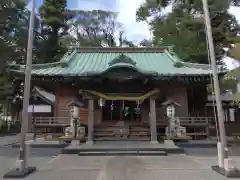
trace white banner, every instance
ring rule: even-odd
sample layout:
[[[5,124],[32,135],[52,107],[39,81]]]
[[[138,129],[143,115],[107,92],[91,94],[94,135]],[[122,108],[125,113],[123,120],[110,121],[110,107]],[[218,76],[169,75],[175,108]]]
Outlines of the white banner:
[[[51,111],[51,106],[49,105],[29,105],[28,108],[28,112],[31,113],[33,112],[38,113],[50,113]]]

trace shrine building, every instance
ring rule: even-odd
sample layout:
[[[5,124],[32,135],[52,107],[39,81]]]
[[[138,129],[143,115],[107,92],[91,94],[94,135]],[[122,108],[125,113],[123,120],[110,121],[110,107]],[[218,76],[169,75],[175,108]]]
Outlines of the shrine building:
[[[122,137],[116,137],[113,130],[120,126],[128,129],[127,139],[134,140],[157,141],[159,136],[165,136],[165,130],[168,125],[166,110],[167,102],[172,103],[176,105],[175,116],[179,117],[181,126],[186,127],[187,135],[193,138],[207,138],[209,135],[209,125],[211,117],[208,117],[206,110],[206,104],[208,100],[207,86],[210,82],[210,78],[211,70],[209,65],[183,62],[173,51],[172,47],[150,48],[131,48],[127,47],[117,48],[113,47],[109,48],[81,47],[83,48],[72,48],[61,58],[59,62],[42,64],[34,64],[32,68],[32,88],[37,87],[38,93],[42,96],[52,96],[44,98],[52,100],[47,104],[51,107],[46,115],[43,110],[34,116],[34,122],[45,128],[49,125],[55,126],[61,125],[65,126],[70,125],[69,104],[74,101],[79,102],[79,123],[86,126],[88,141],[115,140]],[[16,78],[23,80],[25,66],[21,65],[14,65],[11,70]]]

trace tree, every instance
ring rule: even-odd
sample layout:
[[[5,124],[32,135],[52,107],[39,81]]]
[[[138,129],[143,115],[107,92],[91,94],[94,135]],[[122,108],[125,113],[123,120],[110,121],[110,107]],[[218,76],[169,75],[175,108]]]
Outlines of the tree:
[[[43,4],[39,9],[39,13],[41,17],[42,21],[42,27],[41,31],[43,40],[42,40],[40,45],[39,46],[40,50],[38,54],[37,55],[37,59],[39,59],[43,63],[45,62],[58,61],[62,55],[66,52],[66,48],[60,45],[59,41],[61,36],[66,35],[67,31],[68,31],[69,27],[66,23],[67,21],[73,17],[73,15],[70,11],[66,9],[67,5],[67,1],[65,0],[45,0]]]
[[[204,19],[201,0],[160,0],[156,1],[146,0],[144,4],[137,10],[137,16],[139,21],[149,20],[149,23],[153,32],[153,42],[155,46],[162,45],[174,45],[177,54],[185,61],[204,63],[208,63],[208,56],[206,42]],[[216,57],[219,63],[221,63],[221,59],[225,54],[223,47],[230,47],[234,42],[233,38],[238,34],[239,27],[234,16],[228,13],[229,4],[228,0],[224,0],[220,1],[216,0],[208,0],[209,4],[210,14],[213,31],[213,38],[214,40]],[[172,12],[165,14],[163,12],[164,8],[171,4],[173,5]]]
[[[152,40],[144,39],[139,43],[140,46],[147,47],[153,47],[153,43]]]
[[[134,46],[133,42],[127,40],[124,36],[123,25],[116,21],[117,15],[117,13],[109,11],[98,10],[94,10],[92,11],[79,11],[75,14],[77,14],[77,18],[73,19],[71,23],[69,23],[71,34],[73,34],[73,36],[67,36],[63,38],[62,42],[69,43],[76,43],[80,44],[80,46],[103,47],[116,47],[119,41],[119,46]]]
[[[0,31],[1,35],[0,42],[0,99],[1,103],[5,98],[6,100],[6,96],[12,95],[13,91],[12,84],[9,80],[9,77],[7,71],[7,66],[9,62],[15,61],[19,62],[19,53],[24,53],[20,50],[22,49],[20,43],[19,43],[21,38],[25,40],[21,33],[18,33],[24,31],[25,27],[22,23],[25,22],[25,11],[24,11],[26,4],[23,3],[25,2],[14,0],[10,1],[6,0],[2,0],[0,3]]]

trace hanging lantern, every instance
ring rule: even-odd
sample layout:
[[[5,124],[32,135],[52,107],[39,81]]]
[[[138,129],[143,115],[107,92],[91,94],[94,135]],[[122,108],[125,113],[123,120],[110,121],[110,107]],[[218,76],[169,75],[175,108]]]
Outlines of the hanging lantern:
[[[112,105],[111,103],[110,107],[111,113],[114,109],[114,101],[112,99]]]
[[[140,107],[141,101],[139,100],[136,101],[137,106],[138,107],[134,108],[136,114],[140,114],[141,112],[140,111]]]
[[[101,97],[98,101],[100,107],[106,106],[105,105],[105,99],[104,99]]]
[[[142,100],[138,100],[137,102],[139,105],[143,104],[144,100],[143,98]]]

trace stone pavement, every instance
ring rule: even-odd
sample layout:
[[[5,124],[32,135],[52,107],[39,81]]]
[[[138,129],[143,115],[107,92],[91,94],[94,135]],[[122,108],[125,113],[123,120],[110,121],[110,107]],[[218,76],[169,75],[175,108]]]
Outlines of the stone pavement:
[[[88,157],[73,155],[60,155],[47,160],[43,158],[38,163],[38,171],[24,179],[27,180],[38,180],[42,179],[61,180],[65,180],[69,179],[74,180],[128,180],[177,180],[225,180],[225,178],[210,170],[210,166],[216,164],[216,157],[202,157],[181,155],[157,156],[94,156],[96,157],[88,156]],[[234,157],[234,161],[237,166],[240,167],[240,157]],[[36,165],[37,160],[32,159],[32,163]]]
[[[15,167],[16,167],[16,161],[18,157],[16,156],[14,157],[13,155],[11,158],[4,156],[0,156],[0,179],[2,179],[3,175],[11,169]],[[44,166],[46,164],[53,158],[51,157],[30,157],[28,162],[29,162],[30,165],[38,167]]]
[[[20,134],[15,134],[17,135],[4,136],[0,137],[0,147],[2,146],[11,145],[19,142],[20,140]],[[26,135],[26,140],[31,140],[33,137],[34,136],[30,133],[29,133],[27,134]]]

